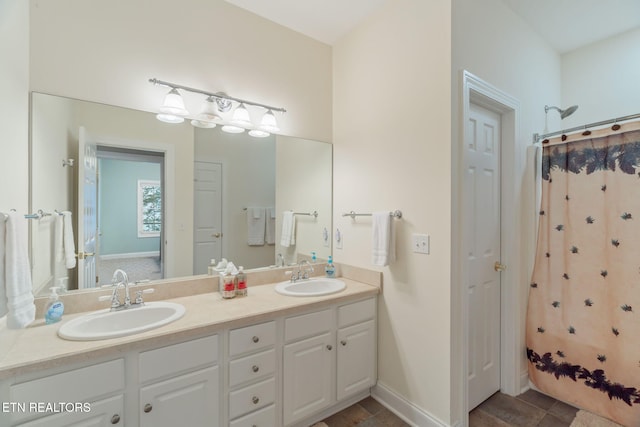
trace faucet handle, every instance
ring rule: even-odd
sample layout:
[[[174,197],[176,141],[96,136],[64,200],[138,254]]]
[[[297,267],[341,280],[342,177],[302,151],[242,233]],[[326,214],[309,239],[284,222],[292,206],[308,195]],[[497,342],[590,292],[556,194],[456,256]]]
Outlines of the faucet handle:
[[[144,302],[142,296],[142,294],[147,294],[155,292],[155,289],[153,288],[147,288],[149,289],[140,290],[136,291],[135,305],[136,304],[143,304]]]

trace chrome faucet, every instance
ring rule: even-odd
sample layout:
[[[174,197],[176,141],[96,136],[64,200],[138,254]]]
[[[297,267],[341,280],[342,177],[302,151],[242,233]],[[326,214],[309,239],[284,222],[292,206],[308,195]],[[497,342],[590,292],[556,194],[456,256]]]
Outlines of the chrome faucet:
[[[122,269],[117,269],[114,273],[112,279],[113,292],[111,298],[111,309],[112,311],[129,308],[131,306],[131,302],[129,290],[129,282],[127,274]],[[118,290],[122,285],[125,290],[124,303],[121,304],[118,297]],[[122,280],[118,281],[118,276],[120,276]]]
[[[309,279],[309,274],[314,272],[313,267],[308,259],[304,259],[299,262],[297,266],[298,268],[297,273],[292,271],[291,276],[291,282],[295,282],[298,280]]]

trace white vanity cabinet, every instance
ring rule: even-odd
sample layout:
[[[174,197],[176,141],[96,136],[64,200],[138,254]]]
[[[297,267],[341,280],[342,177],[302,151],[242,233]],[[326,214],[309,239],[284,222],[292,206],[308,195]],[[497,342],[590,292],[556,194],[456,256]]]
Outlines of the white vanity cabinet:
[[[374,385],[376,380],[376,298],[370,298],[365,300],[328,309],[285,319],[285,340],[283,360],[283,413],[284,425],[290,425],[306,418],[334,404]]]
[[[277,364],[276,348],[277,336],[276,320],[249,326],[229,331],[229,357],[228,382],[229,386],[228,401],[228,417],[232,426],[266,427],[275,425],[276,380]]]
[[[124,400],[125,378],[124,359],[114,360],[25,381],[14,384],[9,387],[9,402],[20,403],[26,405],[11,412],[11,425],[25,427],[48,426],[106,426],[111,425],[124,426]],[[54,406],[44,406],[48,403]]]
[[[203,427],[214,427],[222,425],[219,408],[219,392],[218,335],[206,337],[144,352],[139,355],[139,380],[141,385],[139,391],[139,427],[172,427],[176,426]]]

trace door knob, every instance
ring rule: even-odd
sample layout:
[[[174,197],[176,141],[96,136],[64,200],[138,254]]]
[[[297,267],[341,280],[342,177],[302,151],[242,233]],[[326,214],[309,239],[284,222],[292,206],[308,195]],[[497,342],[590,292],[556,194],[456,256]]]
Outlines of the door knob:
[[[213,234],[212,233],[212,237],[218,238],[222,237],[222,233],[218,232]]]
[[[506,270],[507,268],[507,266],[503,264],[502,264],[498,261],[496,261],[494,265],[494,270],[498,272],[501,272]]]
[[[80,252],[77,254],[77,258],[81,260],[83,260],[88,257],[94,256],[95,254],[96,253],[88,252]]]

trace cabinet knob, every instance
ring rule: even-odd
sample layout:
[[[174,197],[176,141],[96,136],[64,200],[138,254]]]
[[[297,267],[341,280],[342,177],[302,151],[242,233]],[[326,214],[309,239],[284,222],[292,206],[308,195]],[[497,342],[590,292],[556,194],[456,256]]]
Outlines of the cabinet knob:
[[[340,342],[342,346],[346,346],[347,345],[347,341],[345,340],[341,340]]]
[[[111,418],[111,424],[118,424],[120,420],[120,418],[119,414],[114,414]]]
[[[259,338],[258,336],[254,336],[253,335],[252,340],[254,343],[258,343],[259,342]]]
[[[253,404],[258,404],[260,399],[258,398],[260,397],[254,396],[253,395],[252,400]]]
[[[259,371],[259,366],[255,365],[252,366],[252,370],[255,374],[256,373]]]
[[[327,350],[330,350],[328,351],[332,350],[332,344],[331,346],[330,344],[326,346]]]
[[[146,403],[143,409],[145,413],[147,413],[151,412],[153,408],[151,404],[147,403],[147,405]]]

